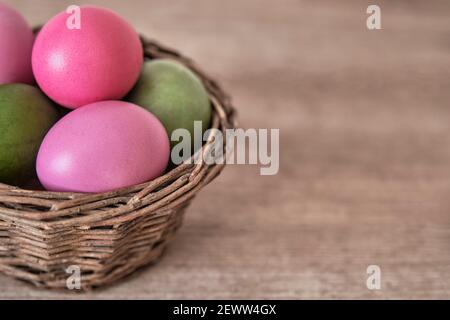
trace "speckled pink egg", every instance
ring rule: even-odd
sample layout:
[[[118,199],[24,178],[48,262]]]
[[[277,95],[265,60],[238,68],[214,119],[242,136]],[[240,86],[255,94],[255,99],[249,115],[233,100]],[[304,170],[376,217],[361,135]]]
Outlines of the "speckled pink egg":
[[[138,79],[143,62],[143,49],[138,35],[128,22],[112,11],[107,9],[83,5],[80,9],[79,29],[77,29],[74,13],[63,12],[55,16],[45,25],[36,38],[32,56],[32,65],[35,77],[42,90],[52,99],[63,106],[73,109],[95,102],[107,100],[118,100],[124,97],[134,85]]]
[[[0,3],[0,84],[13,83],[33,83],[33,77],[31,63],[31,56],[34,38],[33,34],[31,29],[25,20],[17,11],[12,8]]]
[[[54,125],[45,137],[38,154],[36,166],[39,179],[45,188],[52,191],[91,192],[102,192],[133,185],[149,181],[161,175],[167,166],[169,158],[169,139],[163,126],[156,117],[144,109],[133,104],[121,101],[105,101],[88,105],[71,112]]]

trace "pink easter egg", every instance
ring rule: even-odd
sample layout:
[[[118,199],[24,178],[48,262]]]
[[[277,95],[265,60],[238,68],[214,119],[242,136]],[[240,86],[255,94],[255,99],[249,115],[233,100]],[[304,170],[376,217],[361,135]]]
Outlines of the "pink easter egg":
[[[143,49],[138,35],[131,25],[113,11],[107,9],[89,6],[79,7],[80,13],[78,20],[75,11],[69,13],[63,12],[55,16],[42,28],[37,37],[33,48],[32,61],[33,72],[40,87],[51,99],[64,106],[73,109],[95,102],[107,100],[118,100],[124,97],[134,85],[138,79],[143,62]]]
[[[68,114],[54,125],[43,140],[37,157],[36,166],[39,179],[42,184],[47,190],[56,191],[87,192],[104,192],[149,181],[161,175],[164,171],[168,163],[170,150],[168,136],[162,124],[154,115],[142,108],[133,104],[121,101],[105,101],[91,104],[78,109]]]
[[[13,83],[27,83],[31,84],[33,81],[33,77],[31,65],[31,56],[34,38],[33,34],[31,29],[23,17],[14,9],[4,4],[0,3],[0,84]]]

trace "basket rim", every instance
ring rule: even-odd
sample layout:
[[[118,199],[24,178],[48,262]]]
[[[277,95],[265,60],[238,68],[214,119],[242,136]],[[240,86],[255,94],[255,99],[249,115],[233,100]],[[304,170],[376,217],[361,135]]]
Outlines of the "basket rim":
[[[127,213],[131,210],[137,210],[141,207],[146,205],[146,199],[158,192],[163,192],[159,200],[163,200],[168,196],[172,195],[183,188],[186,183],[196,182],[193,188],[196,193],[197,187],[206,185],[220,173],[225,164],[207,164],[203,162],[197,164],[192,163],[184,163],[173,168],[158,178],[139,184],[99,193],[59,192],[40,190],[31,190],[0,183],[0,220],[4,220],[38,228],[50,229],[72,225],[79,225],[96,219],[82,219],[77,223],[63,223],[67,220],[53,221],[47,221],[59,217],[71,217],[70,221],[81,217],[73,217],[73,215],[80,212],[83,205],[88,209],[91,203],[104,202],[104,207],[111,205],[109,199],[120,197],[129,198],[125,205],[120,201],[112,203],[116,205],[122,203],[119,207],[104,211],[109,214],[113,211],[128,205]],[[212,123],[211,128],[218,128],[223,134],[226,129],[237,127],[235,109],[232,105],[230,97],[223,91],[220,85],[201,70],[191,59],[184,56],[177,51],[167,47],[154,40],[149,40],[141,35],[145,59],[169,59],[177,61],[186,66],[200,78],[208,93],[212,107]],[[205,153],[213,141],[214,135],[213,133],[191,159],[200,153]],[[186,196],[187,192],[180,192],[176,198],[164,201],[169,205]],[[93,213],[82,218],[94,218],[102,213]],[[36,211],[26,210],[30,205],[40,209]],[[34,32],[39,32],[37,27]],[[11,206],[5,206],[6,202]]]

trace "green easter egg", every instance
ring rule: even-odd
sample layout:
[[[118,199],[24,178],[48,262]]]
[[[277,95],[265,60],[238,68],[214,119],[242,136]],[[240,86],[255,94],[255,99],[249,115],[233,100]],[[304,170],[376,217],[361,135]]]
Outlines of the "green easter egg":
[[[40,90],[35,87],[24,84],[8,84],[6,85],[0,85],[0,182],[15,185],[22,183],[33,176],[35,171],[35,161],[39,147],[45,135],[50,128],[58,119],[58,113],[52,104]]]
[[[129,101],[141,106],[152,112],[163,123],[170,139],[172,133],[175,129],[182,128],[186,129],[190,132],[193,142],[194,136],[194,121],[201,121],[203,130],[204,131],[209,128],[211,115],[211,107],[208,94],[200,79],[191,71],[186,67],[176,61],[163,59],[148,61],[144,64],[143,72],[136,86],[128,97]],[[178,143],[177,141],[172,141],[172,146]]]

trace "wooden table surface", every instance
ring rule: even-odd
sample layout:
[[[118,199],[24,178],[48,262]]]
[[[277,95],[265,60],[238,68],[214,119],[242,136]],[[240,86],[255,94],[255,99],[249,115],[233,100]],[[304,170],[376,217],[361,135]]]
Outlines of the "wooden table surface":
[[[197,197],[187,214],[184,225],[159,264],[145,269],[115,286],[85,294],[62,293],[39,290],[0,274],[0,298],[182,298],[294,298],[450,298],[450,1],[317,1],[273,0],[86,1],[110,7],[131,21],[139,31],[179,49],[196,60],[206,70],[219,79],[232,95],[240,113],[240,124],[246,128],[280,128],[280,173],[275,176],[260,176],[258,166],[232,165]],[[41,23],[76,1],[36,0],[5,0],[21,11],[33,25]],[[373,3],[380,5],[382,12],[382,30],[370,31],[366,28],[366,7]],[[377,264],[381,269],[381,290],[368,290],[366,286],[366,267]]]

